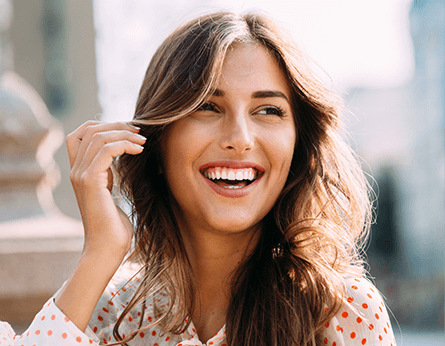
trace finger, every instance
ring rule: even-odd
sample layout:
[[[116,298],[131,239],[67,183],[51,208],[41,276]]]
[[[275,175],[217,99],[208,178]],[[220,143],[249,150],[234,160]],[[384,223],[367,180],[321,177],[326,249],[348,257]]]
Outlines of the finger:
[[[139,154],[143,151],[143,147],[127,140],[123,140],[106,144],[100,150],[85,170],[79,170],[75,181],[86,187],[90,186],[97,187],[108,187],[108,171],[113,161],[113,159],[125,153],[133,155]]]
[[[78,158],[83,158],[84,154],[87,149],[92,137],[97,133],[110,131],[117,130],[124,130],[135,133],[139,132],[140,129],[125,123],[109,123],[91,122],[87,122],[79,129],[75,131],[75,137],[73,141],[77,141],[77,150],[71,154],[74,158],[73,163],[71,167],[76,170],[79,164],[80,164],[81,160],[79,162]]]
[[[82,158],[77,158],[78,167],[74,168],[73,166],[73,171],[77,170],[84,171],[89,166],[96,156],[101,150],[105,145],[116,142],[127,141],[138,145],[142,145],[146,141],[145,137],[138,134],[123,130],[120,131],[115,130],[111,131],[103,132],[98,132],[93,135],[84,154]]]
[[[87,127],[97,125],[101,123],[98,121],[93,121],[91,120],[84,123],[75,130],[66,136],[66,142],[70,163],[70,167],[73,167],[75,159],[76,159],[78,150],[82,141],[83,135]]]

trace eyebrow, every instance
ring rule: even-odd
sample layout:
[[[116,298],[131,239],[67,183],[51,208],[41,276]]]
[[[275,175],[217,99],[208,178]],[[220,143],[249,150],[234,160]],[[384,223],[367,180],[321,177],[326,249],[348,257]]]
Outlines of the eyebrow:
[[[286,95],[280,91],[270,90],[260,90],[262,91],[257,91],[253,93],[252,94],[252,98],[270,98],[279,97],[284,99],[289,102],[290,102]],[[211,93],[211,95],[217,97],[221,97],[225,94],[222,90],[218,89],[214,89]]]

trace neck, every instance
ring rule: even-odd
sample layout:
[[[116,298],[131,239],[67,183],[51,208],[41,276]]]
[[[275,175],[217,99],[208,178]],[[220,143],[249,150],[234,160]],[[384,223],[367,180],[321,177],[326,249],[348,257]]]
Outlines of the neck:
[[[217,333],[225,323],[226,316],[231,297],[233,274],[252,252],[257,244],[260,234],[260,227],[246,231],[234,233],[226,232],[210,231],[181,227],[181,231],[188,257],[195,275],[198,293],[195,299],[195,307],[191,317],[200,338],[204,342]]]

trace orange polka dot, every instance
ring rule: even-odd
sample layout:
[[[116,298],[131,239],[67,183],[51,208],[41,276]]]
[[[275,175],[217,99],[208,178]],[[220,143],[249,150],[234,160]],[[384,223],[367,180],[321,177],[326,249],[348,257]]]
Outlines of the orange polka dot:
[[[62,336],[63,339],[66,339],[68,337],[67,333],[63,333]]]
[[[143,338],[144,338],[145,334],[142,332],[140,332],[140,337]]]
[[[370,289],[373,293],[375,292],[371,286]]]
[[[361,317],[357,317],[357,320],[356,318],[357,323],[361,323],[363,321]]]
[[[358,287],[354,285],[350,287],[353,288],[351,289],[358,290]]]
[[[343,333],[343,328],[342,328],[338,325],[337,324],[336,330],[342,333]]]
[[[379,309],[382,313],[383,311],[382,307],[380,307],[379,305]]]
[[[152,346],[160,346],[158,345],[160,344],[156,343]]]
[[[42,316],[41,319],[42,321],[45,320],[45,316]]]
[[[156,331],[152,331],[152,336],[155,336],[156,335]]]
[[[53,334],[52,330],[48,330],[47,335],[50,336]]]
[[[213,342],[211,341],[210,340],[209,345],[213,345]]]
[[[347,318],[348,317],[348,313],[347,312],[343,312],[341,316],[344,318]]]
[[[65,322],[69,322],[69,319],[66,317],[64,317]]]
[[[111,301],[112,300],[108,301],[108,304],[113,306],[115,304]]]
[[[152,322],[152,317],[150,316],[148,316],[147,320],[150,322]]]
[[[170,339],[168,335],[165,340],[166,341],[168,341]]]
[[[379,336],[379,340],[382,341],[383,339],[383,338],[380,334]]]
[[[82,339],[79,335],[77,338],[76,336],[76,341],[79,343],[83,342],[82,341]]]
[[[370,324],[369,327],[370,330],[373,330],[374,328],[373,324]]]
[[[329,308],[325,308],[324,312],[325,311],[326,314],[329,310]]]
[[[93,342],[90,338],[89,340],[89,343],[92,344],[93,344]]]
[[[30,332],[28,331],[26,335],[27,336],[29,336]]]
[[[122,337],[125,338],[125,334],[122,334]],[[111,341],[111,337],[109,337],[110,342]]]
[[[368,308],[368,305],[365,303],[363,303],[362,306],[365,310],[366,309]]]
[[[133,320],[133,319],[130,315],[129,318],[128,318],[131,323]]]
[[[94,333],[96,333],[98,329],[98,328],[96,325],[93,330]]]
[[[223,343],[225,344],[220,345],[223,346],[227,346],[227,344]]]
[[[35,333],[37,335],[41,334],[40,333],[40,330],[36,330]]]
[[[99,314],[98,319],[99,321],[103,321],[103,319]]]
[[[355,300],[351,297],[348,297],[347,300],[348,303],[351,303]]]
[[[326,322],[325,327],[328,328],[329,326],[329,322]]]
[[[122,289],[123,292],[126,292],[127,290],[124,286]]]
[[[333,341],[332,346],[336,346],[337,345],[335,341],[334,343]]]
[[[325,337],[323,342],[325,342],[323,343],[327,345],[328,344],[328,340],[327,337]]]
[[[368,293],[367,296],[372,299],[372,295]]]
[[[350,335],[350,336],[353,340],[356,336],[356,333],[354,332],[353,331]]]
[[[380,318],[378,314],[376,312],[375,317],[377,319],[379,319]]]
[[[364,345],[365,345],[367,341],[367,340],[365,337],[364,340],[363,338],[361,342],[363,346]]]
[[[384,331],[387,335],[387,330],[385,326]]]
[[[103,310],[104,312],[108,313],[110,311],[104,307]]]

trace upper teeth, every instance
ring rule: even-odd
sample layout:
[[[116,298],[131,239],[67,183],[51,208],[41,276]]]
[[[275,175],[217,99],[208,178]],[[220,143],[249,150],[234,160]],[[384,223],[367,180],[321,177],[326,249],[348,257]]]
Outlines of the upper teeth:
[[[229,180],[233,180],[233,181],[237,180],[241,181],[242,180],[249,180],[251,181],[257,178],[257,171],[253,168],[235,169],[224,167],[213,167],[205,170],[203,173],[206,178],[214,180],[218,179]]]

